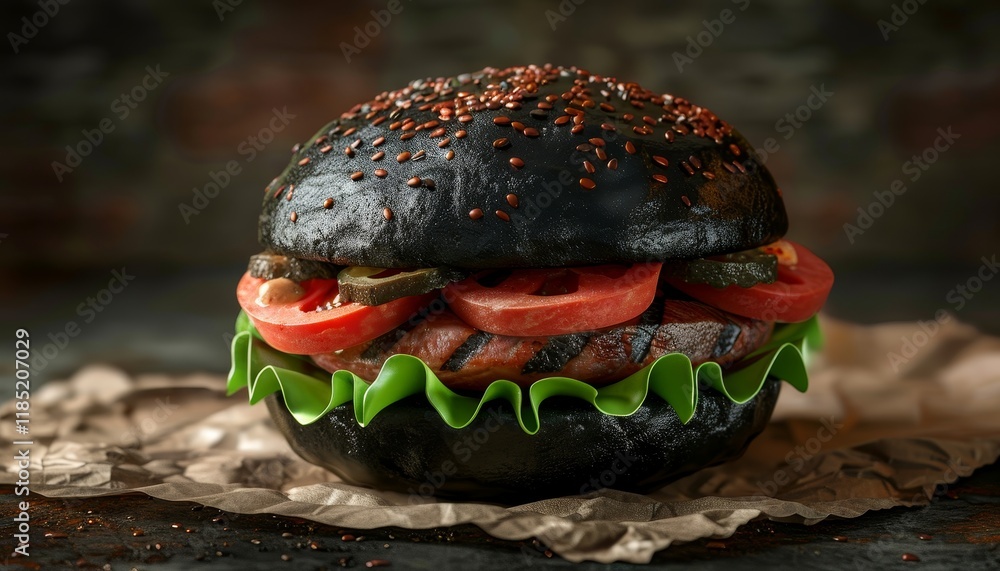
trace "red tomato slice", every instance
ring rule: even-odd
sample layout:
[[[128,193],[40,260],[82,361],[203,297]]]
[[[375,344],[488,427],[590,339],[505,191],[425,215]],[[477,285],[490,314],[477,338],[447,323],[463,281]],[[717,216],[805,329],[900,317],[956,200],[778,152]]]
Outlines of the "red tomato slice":
[[[675,278],[664,278],[670,285],[698,300],[737,315],[768,321],[795,322],[805,321],[818,312],[825,302],[832,287],[834,279],[833,272],[825,262],[801,245],[787,241],[782,241],[794,248],[797,259],[795,266],[779,263],[777,280],[770,284],[760,284],[747,288],[736,286],[716,288],[706,284],[691,284]]]
[[[653,301],[661,263],[619,265],[484,272],[446,287],[444,295],[454,313],[476,328],[493,334],[526,336],[545,336],[593,330],[618,324],[640,315]]]
[[[259,288],[265,281],[246,273],[239,282],[237,292],[238,302],[266,342],[277,350],[294,354],[320,354],[347,348],[375,338],[390,331],[408,320],[437,296],[437,292],[401,298],[378,306],[368,306],[352,302],[334,303],[338,293],[337,279],[320,279],[306,280],[300,284],[306,295],[296,302],[263,306],[257,302]]]

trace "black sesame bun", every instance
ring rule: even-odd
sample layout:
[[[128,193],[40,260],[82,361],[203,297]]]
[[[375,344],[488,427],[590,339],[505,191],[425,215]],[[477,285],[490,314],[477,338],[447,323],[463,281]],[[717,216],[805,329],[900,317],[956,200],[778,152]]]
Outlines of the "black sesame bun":
[[[707,108],[572,67],[530,66],[419,81],[356,106],[294,150],[291,164],[266,189],[258,236],[267,251],[259,260],[293,258],[265,278],[249,272],[240,283],[240,304],[253,320],[265,285],[282,283],[298,303],[306,290],[288,277],[323,262],[364,268],[325,268],[338,271],[336,289],[316,289],[331,299],[305,309],[311,328],[286,329],[278,307],[274,321],[258,318],[275,336],[347,332],[331,346],[286,344],[336,376],[348,370],[363,379],[377,379],[393,355],[411,355],[454,391],[480,397],[497,378],[529,386],[543,377],[568,377],[599,387],[634,375],[669,353],[684,354],[695,367],[709,360],[731,372],[759,356],[773,331],[772,317],[739,317],[675,290],[667,276],[651,274],[648,299],[615,322],[549,330],[520,331],[535,313],[508,313],[511,328],[459,312],[460,301],[429,293],[442,285],[425,286],[447,274],[487,287],[488,275],[465,270],[627,264],[745,251],[781,239],[788,223],[779,189],[745,139]],[[699,387],[696,411],[686,424],[665,399],[648,392],[636,413],[612,416],[570,392],[551,394],[538,409],[538,432],[529,435],[504,399],[490,399],[468,426],[455,430],[444,421],[425,394],[391,402],[362,427],[350,401],[304,426],[290,413],[279,392],[266,397],[273,420],[298,455],[339,475],[348,482],[408,493],[517,502],[608,488],[641,492],[739,455],[768,422],[781,384],[771,377],[754,397],[739,403],[710,387]],[[389,291],[427,306],[379,331],[357,332],[370,325],[344,319],[333,311],[361,311],[391,301],[363,301],[358,283],[368,276],[385,273],[412,289]],[[580,293],[572,280],[540,288],[531,295]],[[594,305],[555,306],[568,315],[593,310]],[[383,272],[380,268],[408,268],[415,271]]]
[[[782,384],[772,379],[750,400],[739,405],[712,388],[701,389],[695,416],[685,425],[665,400],[650,396],[632,416],[610,416],[577,399],[564,397],[545,400],[539,432],[528,435],[519,426],[509,403],[498,401],[490,404],[464,429],[452,429],[418,395],[398,402],[365,427],[358,426],[353,405],[339,406],[312,424],[302,425],[294,419],[277,393],[265,398],[276,425],[299,456],[337,474],[347,482],[410,493],[416,499],[434,496],[514,502],[586,493],[609,487],[643,494],[700,469],[739,457],[768,423]]]
[[[576,68],[530,67],[489,69],[455,78],[418,81],[354,107],[297,149],[288,168],[267,189],[258,235],[265,248],[289,256],[331,261],[337,264],[382,267],[546,267],[699,257],[748,249],[780,239],[788,225],[780,193],[767,170],[754,157],[744,137],[706,108]]]

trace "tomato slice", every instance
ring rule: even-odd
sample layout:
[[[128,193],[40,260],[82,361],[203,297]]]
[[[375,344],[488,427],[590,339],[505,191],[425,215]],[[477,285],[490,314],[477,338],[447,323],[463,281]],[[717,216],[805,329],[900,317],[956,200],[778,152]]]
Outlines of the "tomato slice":
[[[746,289],[735,285],[724,288],[716,288],[706,284],[691,284],[675,278],[664,278],[670,285],[698,300],[737,315],[768,321],[796,322],[805,321],[818,312],[825,302],[832,287],[834,279],[833,272],[825,262],[800,244],[783,240],[784,247],[792,246],[795,252],[794,256],[787,255],[779,257],[777,281],[770,284],[759,284]],[[795,260],[794,265],[790,265],[790,260]]]
[[[305,291],[304,297],[292,303],[279,303],[263,306],[257,302],[259,288],[266,281],[246,273],[239,282],[237,292],[238,302],[266,342],[277,350],[294,354],[320,354],[347,348],[373,339],[392,330],[414,316],[437,296],[437,292],[401,298],[381,305],[369,306],[351,302],[336,303],[338,287],[336,279],[315,279],[303,281],[300,285]]]
[[[541,269],[501,270],[483,273],[445,287],[444,296],[454,313],[476,328],[493,334],[527,336],[545,336],[593,330],[618,324],[640,315],[653,301],[661,263]]]

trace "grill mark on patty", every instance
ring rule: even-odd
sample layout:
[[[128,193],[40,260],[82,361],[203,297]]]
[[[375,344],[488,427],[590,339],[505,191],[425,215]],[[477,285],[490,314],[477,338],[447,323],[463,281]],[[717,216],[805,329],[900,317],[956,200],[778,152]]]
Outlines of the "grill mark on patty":
[[[478,353],[486,346],[493,337],[493,335],[484,331],[477,331],[469,336],[449,357],[445,363],[441,366],[441,370],[455,372],[461,369]]]
[[[422,311],[413,318],[404,323],[395,329],[384,334],[376,338],[364,350],[359,356],[359,360],[371,363],[381,363],[385,357],[397,343],[411,331],[426,319],[426,313]]]
[[[742,328],[738,325],[732,322],[726,322],[723,326],[719,334],[714,348],[711,354],[711,358],[718,358],[729,353],[735,346],[742,332]]]
[[[652,303],[641,315],[639,322],[635,327],[635,332],[631,339],[631,362],[640,363],[645,360],[649,353],[656,333],[662,322],[665,303],[665,293],[658,289]]]
[[[577,333],[549,337],[547,343],[527,361],[522,369],[522,374],[529,374],[538,372],[545,373],[559,371],[573,358],[580,354],[589,341],[591,333]]]

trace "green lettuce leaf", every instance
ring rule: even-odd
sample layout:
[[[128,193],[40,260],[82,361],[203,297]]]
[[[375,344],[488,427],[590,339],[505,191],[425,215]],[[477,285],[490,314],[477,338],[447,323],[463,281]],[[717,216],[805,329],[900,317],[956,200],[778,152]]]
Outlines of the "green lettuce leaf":
[[[374,381],[365,380],[346,370],[329,373],[314,365],[308,357],[283,353],[268,346],[242,311],[236,322],[236,334],[232,342],[232,367],[227,378],[227,392],[231,395],[246,386],[251,405],[276,392],[280,392],[287,407],[297,421],[305,425],[316,421],[335,407],[352,401],[358,425],[364,426],[385,408],[398,401],[422,392],[428,403],[450,427],[459,428],[467,426],[488,402],[499,398],[510,402],[524,431],[532,435],[540,429],[539,408],[544,399],[554,396],[568,396],[587,401],[605,415],[627,416],[635,412],[651,392],[668,402],[686,424],[693,416],[697,405],[699,381],[706,382],[736,403],[746,402],[757,394],[769,376],[784,380],[803,393],[808,387],[806,353],[819,347],[821,337],[816,317],[801,323],[777,325],[770,341],[725,372],[717,363],[707,362],[695,367],[685,355],[678,353],[667,354],[625,379],[600,388],[567,377],[550,377],[533,382],[526,391],[511,381],[499,379],[492,382],[480,397],[461,396],[445,386],[426,363],[411,355],[397,354],[388,358]]]

